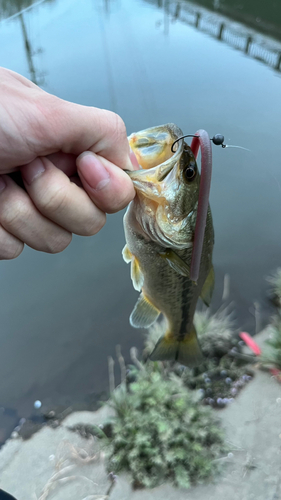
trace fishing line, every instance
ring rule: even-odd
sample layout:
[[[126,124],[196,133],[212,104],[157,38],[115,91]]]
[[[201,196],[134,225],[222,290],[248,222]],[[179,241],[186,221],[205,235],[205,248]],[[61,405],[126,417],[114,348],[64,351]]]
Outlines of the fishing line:
[[[239,146],[233,145],[224,145],[221,147],[228,148],[237,148],[247,151],[251,152],[251,150],[247,148]]]
[[[237,148],[242,149],[247,151],[251,151],[247,148],[235,145],[230,145],[224,144],[224,136],[220,134],[216,134],[213,138],[209,139],[213,142],[213,144],[217,145],[221,145],[223,149],[224,148]]]

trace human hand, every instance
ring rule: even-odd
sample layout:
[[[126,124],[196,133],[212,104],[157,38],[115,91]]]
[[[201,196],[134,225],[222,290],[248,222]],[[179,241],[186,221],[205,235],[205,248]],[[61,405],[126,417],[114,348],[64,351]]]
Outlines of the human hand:
[[[17,257],[23,249],[25,243],[34,249],[56,254],[66,248],[71,241],[72,233],[85,236],[96,234],[105,225],[106,213],[113,213],[123,208],[133,199],[135,192],[131,181],[123,169],[131,170],[138,167],[137,161],[134,155],[129,149],[125,125],[119,116],[109,111],[73,104],[47,93],[25,78],[11,71],[0,67],[0,255],[0,259],[9,259]],[[23,183],[21,188],[13,179],[13,175],[6,175],[20,170]]]

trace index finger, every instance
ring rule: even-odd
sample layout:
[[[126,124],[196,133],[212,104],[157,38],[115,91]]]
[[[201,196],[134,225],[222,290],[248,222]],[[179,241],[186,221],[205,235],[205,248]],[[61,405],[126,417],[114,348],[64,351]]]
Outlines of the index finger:
[[[44,117],[44,137],[42,137],[46,149],[42,152],[42,143],[39,151],[37,151],[38,156],[44,156],[55,151],[60,151],[73,154],[77,156],[85,151],[91,151],[105,158],[122,169],[132,170],[133,168],[130,158],[130,152],[125,124],[120,116],[113,112],[93,107],[83,106],[65,101],[46,93],[47,97],[45,101],[41,99],[37,104]]]

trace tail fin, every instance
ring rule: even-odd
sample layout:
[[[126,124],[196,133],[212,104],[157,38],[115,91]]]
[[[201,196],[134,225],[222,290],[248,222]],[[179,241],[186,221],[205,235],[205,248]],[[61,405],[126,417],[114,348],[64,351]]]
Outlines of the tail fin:
[[[167,360],[172,361],[177,361],[182,364],[189,367],[194,367],[199,365],[205,360],[201,350],[197,337],[195,328],[193,327],[192,331],[186,334],[183,340],[178,340],[174,337],[166,335],[160,338],[150,356],[151,361],[163,361]]]

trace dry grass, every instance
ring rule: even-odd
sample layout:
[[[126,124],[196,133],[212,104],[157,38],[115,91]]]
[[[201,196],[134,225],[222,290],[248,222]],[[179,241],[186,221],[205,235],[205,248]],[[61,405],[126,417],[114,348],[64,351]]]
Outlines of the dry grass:
[[[75,474],[75,471],[77,464],[84,465],[97,462],[100,457],[99,453],[95,453],[94,455],[89,455],[87,451],[81,448],[77,448],[68,441],[67,440],[63,440],[58,447],[56,455],[54,459],[55,463],[55,471],[51,476],[45,485],[39,497],[39,499],[35,494],[33,499],[40,500],[47,500],[55,489],[68,483],[77,480],[89,483],[95,491],[97,485],[94,481],[84,475],[79,475]],[[105,494],[91,494],[84,497],[77,498],[77,500],[105,500],[109,499],[108,492]]]

